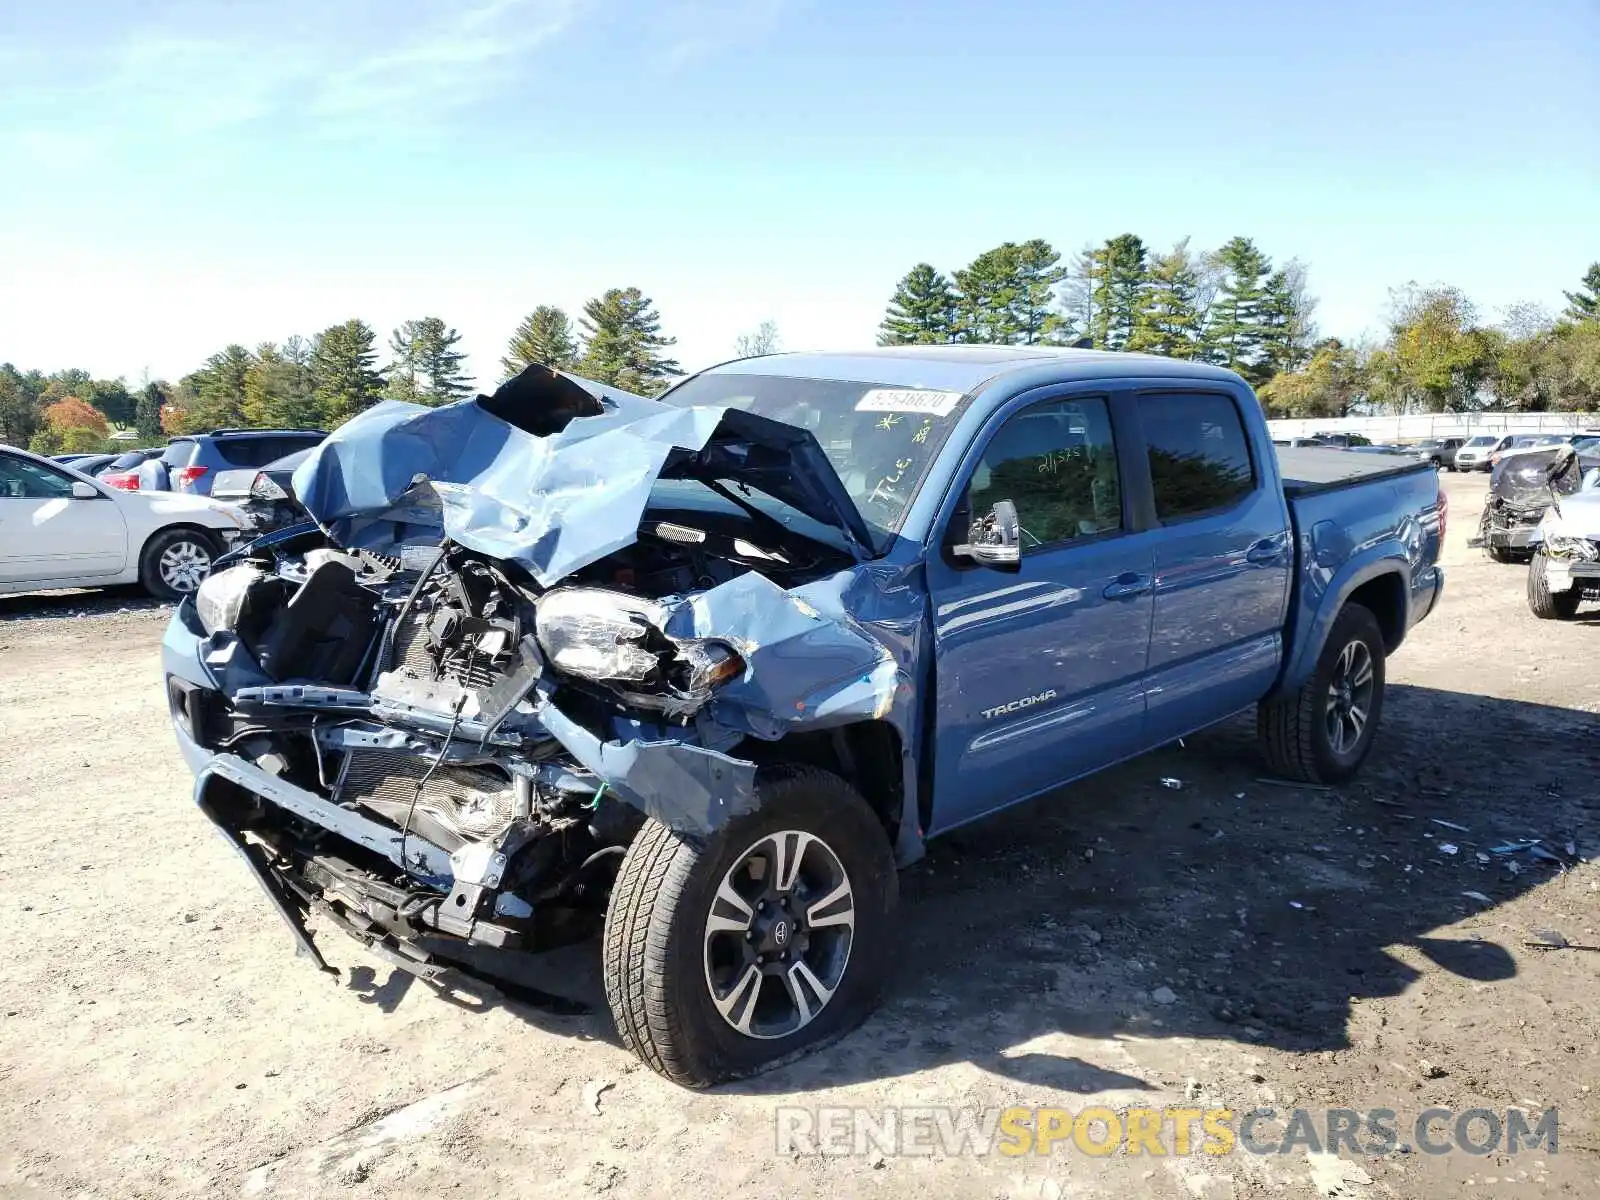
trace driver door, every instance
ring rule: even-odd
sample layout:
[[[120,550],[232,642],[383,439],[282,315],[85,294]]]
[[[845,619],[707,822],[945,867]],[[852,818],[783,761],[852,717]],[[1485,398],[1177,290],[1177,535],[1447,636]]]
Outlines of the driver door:
[[[930,554],[928,565],[936,655],[936,717],[934,803],[930,833],[936,833],[1098,769],[1139,750],[1145,715],[1144,680],[1153,612],[1154,541],[1129,501],[1129,479],[1138,479],[1138,463],[1127,458],[1136,438],[1109,394],[1039,400],[1013,409],[969,455],[962,498],[952,509],[943,555]],[[1014,571],[976,565],[951,552],[950,545],[966,541],[966,522],[987,513],[999,499],[1016,505],[1021,533],[1021,562]]]
[[[36,461],[0,452],[0,583],[40,582],[118,574],[123,568],[126,551],[126,528],[116,503],[103,497],[88,499],[73,496],[73,476]]]

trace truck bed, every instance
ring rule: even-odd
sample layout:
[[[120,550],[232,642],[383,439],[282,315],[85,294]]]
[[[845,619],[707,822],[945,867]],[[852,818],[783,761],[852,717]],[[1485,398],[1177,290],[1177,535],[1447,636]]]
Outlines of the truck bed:
[[[1335,490],[1346,486],[1435,469],[1431,463],[1382,454],[1371,454],[1330,447],[1278,447],[1277,452],[1284,493],[1291,498]]]

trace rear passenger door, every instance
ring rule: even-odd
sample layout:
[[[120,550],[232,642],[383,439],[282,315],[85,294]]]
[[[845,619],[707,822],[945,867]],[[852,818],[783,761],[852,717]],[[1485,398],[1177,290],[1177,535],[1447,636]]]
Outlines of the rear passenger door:
[[[1285,499],[1272,474],[1254,460],[1238,394],[1226,390],[1141,391],[1136,406],[1147,452],[1155,515],[1162,529],[1155,550],[1155,591],[1147,685],[1147,745],[1159,745],[1255,702],[1270,688],[1279,667],[1294,552]]]
[[[1144,709],[1143,678],[1152,607],[1153,535],[1141,528],[1128,502],[1127,477],[1140,474],[1135,430],[1126,424],[1131,393],[1076,395],[1022,402],[1002,413],[978,439],[957,477],[961,489],[946,518],[945,548],[930,547],[927,565],[935,644],[934,810],[929,832],[936,833],[1135,753],[1141,741]],[[949,553],[950,544],[965,541],[968,520],[983,516],[1001,499],[1015,503],[1021,528],[1021,566],[1013,573],[960,560]]]

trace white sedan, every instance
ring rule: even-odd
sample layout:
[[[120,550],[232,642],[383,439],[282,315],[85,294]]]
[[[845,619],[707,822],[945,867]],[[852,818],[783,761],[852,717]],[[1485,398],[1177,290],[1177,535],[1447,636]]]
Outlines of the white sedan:
[[[70,468],[16,448],[0,445],[0,594],[58,588],[139,584],[156,596],[171,599],[194,591],[208,574],[214,559],[246,530],[243,515],[236,507],[204,497],[162,492],[132,492],[113,489]]]

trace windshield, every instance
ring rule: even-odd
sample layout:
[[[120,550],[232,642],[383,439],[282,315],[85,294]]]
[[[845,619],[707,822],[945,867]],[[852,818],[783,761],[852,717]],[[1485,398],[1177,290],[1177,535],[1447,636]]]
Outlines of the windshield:
[[[1465,443],[1465,447],[1486,447],[1494,445],[1498,442],[1499,438],[1491,435],[1489,436],[1477,436],[1470,439]]]
[[[660,398],[673,406],[717,405],[741,409],[812,432],[858,510],[881,543],[899,530],[923,477],[958,416],[963,398],[961,393],[897,387],[869,382],[734,374],[712,374],[693,377]]]

